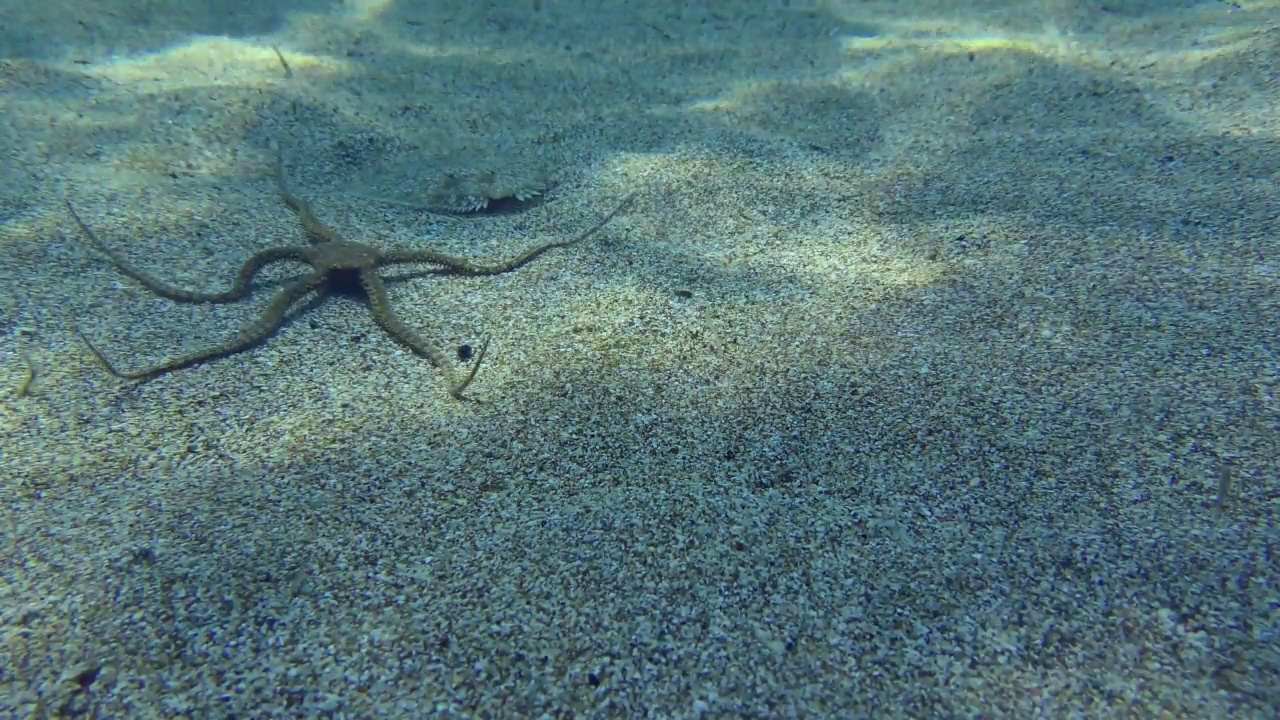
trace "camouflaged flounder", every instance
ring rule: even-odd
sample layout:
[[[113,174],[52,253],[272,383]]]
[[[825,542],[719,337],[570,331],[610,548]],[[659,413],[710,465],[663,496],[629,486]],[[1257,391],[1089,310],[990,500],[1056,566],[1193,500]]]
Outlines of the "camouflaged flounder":
[[[534,201],[550,189],[553,183],[549,177],[538,177],[530,181],[502,177],[493,171],[479,172],[447,173],[422,198],[425,208],[449,213],[464,214],[517,210],[522,206]]]

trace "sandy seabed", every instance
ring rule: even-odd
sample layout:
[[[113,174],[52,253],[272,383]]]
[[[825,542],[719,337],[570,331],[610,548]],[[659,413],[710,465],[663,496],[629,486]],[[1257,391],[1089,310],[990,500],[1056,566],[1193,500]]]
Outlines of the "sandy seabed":
[[[0,558],[0,718],[791,718],[1275,718],[1280,711],[1280,259],[1280,1],[744,1],[627,3],[619,0],[49,2],[8,4],[0,15],[0,450],[4,549]],[[77,329],[123,369],[137,369],[223,342],[254,321],[298,267],[269,267],[246,301],[219,305],[173,303],[148,291],[88,244],[66,209],[68,199],[106,245],[163,281],[202,291],[227,288],[254,251],[307,243],[273,184],[275,147],[286,148],[293,187],[347,241],[493,260],[579,233],[631,192],[637,200],[597,236],[501,276],[460,278],[411,267],[385,271],[396,312],[444,353],[492,341],[465,400],[449,398],[438,370],[380,330],[359,294],[305,303],[261,346],[137,384],[111,377],[85,348]],[[461,196],[493,204],[476,214],[435,213]]]

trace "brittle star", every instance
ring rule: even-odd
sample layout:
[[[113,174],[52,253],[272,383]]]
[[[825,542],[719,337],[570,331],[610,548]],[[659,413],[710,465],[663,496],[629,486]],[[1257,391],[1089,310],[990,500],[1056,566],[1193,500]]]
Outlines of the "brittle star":
[[[278,261],[297,261],[311,266],[311,272],[286,282],[256,320],[228,340],[208,348],[175,357],[149,368],[123,372],[77,329],[77,333],[102,365],[115,377],[133,380],[142,380],[250,349],[274,334],[284,323],[292,306],[312,291],[327,293],[359,286],[367,295],[374,318],[390,335],[417,354],[428,358],[442,372],[450,395],[458,400],[475,377],[488,345],[483,342],[467,375],[458,381],[447,356],[402,321],[393,310],[385,283],[377,271],[383,267],[400,264],[437,265],[441,274],[473,276],[494,275],[513,271],[552,249],[568,247],[593,236],[634,200],[632,194],[592,227],[571,240],[551,242],[532,248],[508,261],[488,265],[430,250],[391,249],[385,250],[345,240],[318,219],[307,202],[291,192],[285,174],[282,153],[276,156],[276,181],[284,203],[295,212],[312,245],[275,247],[258,251],[244,263],[232,288],[219,292],[192,291],[165,284],[135,266],[121,254],[103,243],[67,200],[67,206],[78,227],[94,247],[107,256],[120,271],[155,294],[182,303],[230,303],[249,296],[256,273]]]

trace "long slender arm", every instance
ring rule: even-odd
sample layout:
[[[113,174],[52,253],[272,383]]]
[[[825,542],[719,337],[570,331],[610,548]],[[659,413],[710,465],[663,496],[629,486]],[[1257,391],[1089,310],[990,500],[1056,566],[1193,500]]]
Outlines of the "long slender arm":
[[[175,301],[190,303],[223,303],[232,302],[246,297],[250,292],[253,279],[262,268],[271,263],[282,260],[293,260],[305,262],[300,250],[292,248],[273,248],[260,251],[249,258],[243,265],[233,286],[228,290],[217,292],[193,291],[168,285],[144,272],[131,263],[121,254],[102,242],[90,227],[83,221],[68,200],[67,208],[81,231],[93,247],[107,256],[120,271],[156,294]]]
[[[571,246],[589,238],[599,231],[634,201],[635,193],[626,197],[620,204],[588,230],[568,241],[557,241],[537,246],[510,260],[496,264],[481,264],[462,258],[428,250],[393,250],[382,253],[382,264],[413,263],[438,264],[448,269],[454,274],[476,276],[501,274],[512,271],[532,261],[549,250]]]
[[[313,243],[334,242],[340,241],[337,233],[323,224],[315,215],[308,202],[293,194],[289,187],[284,167],[283,149],[278,148],[276,162],[276,178],[279,191],[285,204],[297,214],[304,229],[308,234]]]
[[[320,285],[325,278],[321,275],[313,274],[291,282],[278,292],[256,321],[245,327],[232,338],[216,346],[170,359],[157,365],[136,371],[122,371],[115,365],[77,329],[77,333],[102,365],[114,376],[131,380],[143,380],[169,372],[240,352],[261,343],[282,325],[290,307],[309,292]]]
[[[403,322],[395,313],[392,307],[385,284],[376,274],[370,271],[361,274],[361,283],[370,300],[375,318],[390,334],[417,354],[427,357],[440,371],[444,377],[450,395],[456,399],[461,399],[463,391],[471,384],[480,366],[487,348],[487,343],[482,345],[469,372],[466,377],[458,381],[453,371],[448,357],[428,342],[418,333]]]

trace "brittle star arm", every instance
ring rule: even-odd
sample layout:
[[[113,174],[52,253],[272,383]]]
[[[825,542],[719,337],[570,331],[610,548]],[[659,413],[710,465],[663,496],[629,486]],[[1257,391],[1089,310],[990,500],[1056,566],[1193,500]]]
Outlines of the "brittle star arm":
[[[571,246],[588,239],[600,230],[635,200],[635,193],[626,197],[620,204],[588,230],[568,241],[557,241],[537,246],[510,260],[501,263],[489,265],[476,263],[467,259],[429,250],[392,250],[381,253],[381,265],[387,265],[401,263],[422,263],[442,265],[454,274],[475,276],[499,274],[509,272],[527,264],[549,250]]]
[[[265,265],[282,260],[305,261],[300,250],[293,248],[271,248],[257,252],[244,263],[233,286],[229,290],[218,292],[206,292],[192,291],[167,285],[137,268],[121,254],[107,246],[81,218],[68,200],[67,208],[83,234],[94,248],[106,255],[121,272],[156,294],[174,301],[192,303],[226,303],[241,299],[249,294],[254,277]]]
[[[283,151],[278,148],[276,162],[276,178],[279,191],[285,204],[297,214],[302,225],[313,243],[334,242],[340,241],[337,233],[323,224],[315,215],[308,202],[292,193],[289,187],[284,168]]]
[[[216,346],[184,355],[145,369],[129,372],[120,370],[77,329],[77,333],[102,365],[113,375],[124,379],[140,380],[201,363],[209,360],[234,354],[259,344],[278,329],[283,323],[289,309],[300,299],[324,281],[324,276],[317,272],[289,283],[276,294],[257,320],[244,328],[232,338]]]
[[[418,333],[403,322],[395,313],[392,307],[385,284],[373,271],[363,271],[360,276],[360,281],[370,301],[374,317],[387,332],[417,354],[427,357],[441,372],[447,384],[449,394],[456,399],[461,399],[463,391],[471,384],[480,366],[487,348],[487,342],[482,345],[468,374],[460,382],[456,379],[447,356],[429,343]]]

